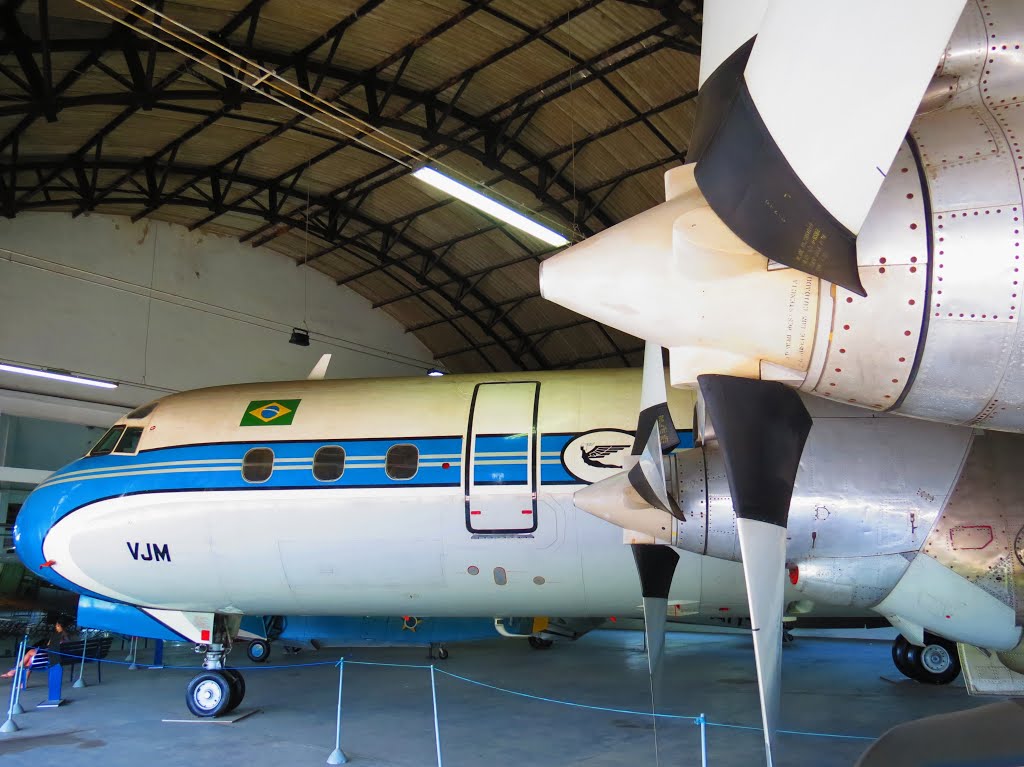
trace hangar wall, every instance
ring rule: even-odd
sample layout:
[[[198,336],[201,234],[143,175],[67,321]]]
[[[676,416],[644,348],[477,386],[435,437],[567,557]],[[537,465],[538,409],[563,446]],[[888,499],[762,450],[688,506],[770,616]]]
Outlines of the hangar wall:
[[[349,289],[314,270],[297,268],[291,260],[268,250],[163,222],[97,215],[75,218],[63,213],[35,213],[0,221],[0,361],[69,370],[122,383],[117,390],[107,392],[0,373],[0,390],[12,389],[126,406],[138,405],[170,391],[245,381],[303,378],[323,352],[334,353],[329,378],[422,374],[434,364],[431,353],[392,318]],[[288,344],[291,327],[305,324],[313,337],[309,348]]]

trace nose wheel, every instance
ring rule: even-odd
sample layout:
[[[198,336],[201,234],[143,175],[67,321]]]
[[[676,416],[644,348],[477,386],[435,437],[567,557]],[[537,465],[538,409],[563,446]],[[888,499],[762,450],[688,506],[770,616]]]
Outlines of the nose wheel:
[[[898,670],[909,678],[925,684],[944,685],[950,683],[960,675],[961,668],[955,643],[935,635],[925,634],[925,646],[912,645],[901,635],[894,641],[892,649],[892,658]]]
[[[212,718],[222,716],[232,711],[239,706],[244,697],[246,689],[244,678],[238,670],[224,667],[223,662],[226,653],[223,645],[211,645],[205,648],[204,671],[196,676],[189,682],[186,692],[186,706],[195,717]]]

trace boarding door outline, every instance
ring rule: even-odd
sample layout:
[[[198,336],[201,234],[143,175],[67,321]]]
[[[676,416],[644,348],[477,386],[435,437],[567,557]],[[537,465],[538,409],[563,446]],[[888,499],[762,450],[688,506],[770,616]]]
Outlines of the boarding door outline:
[[[470,533],[486,535],[533,533],[537,528],[537,418],[540,382],[536,381],[480,383],[474,389],[466,438],[465,474],[466,524]]]

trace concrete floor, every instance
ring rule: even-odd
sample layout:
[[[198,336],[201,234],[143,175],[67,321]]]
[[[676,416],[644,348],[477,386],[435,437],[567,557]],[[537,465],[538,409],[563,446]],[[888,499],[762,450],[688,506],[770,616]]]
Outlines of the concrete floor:
[[[299,766],[322,765],[333,748],[337,676],[334,666],[298,667],[302,663],[337,659],[335,650],[284,657],[276,647],[270,661],[288,668],[252,667],[238,650],[249,691],[238,713],[257,707],[261,711],[235,724],[165,723],[164,718],[187,718],[183,691],[193,672],[176,669],[128,671],[124,666],[105,666],[103,685],[95,685],[95,666],[86,667],[87,689],[63,688],[69,703],[57,710],[33,709],[45,697],[45,677],[33,678],[21,701],[28,713],[16,718],[20,732],[0,736],[0,766],[59,764],[114,767],[143,764],[192,767],[198,763]],[[494,764],[655,765],[654,735],[650,717],[569,707],[503,693],[437,674],[443,764],[455,767]],[[782,724],[785,729],[876,736],[899,722],[992,702],[968,697],[960,682],[945,688],[927,687],[902,679],[893,667],[887,642],[803,637],[785,648]],[[498,639],[451,647],[451,657],[437,667],[489,684],[535,695],[612,708],[649,710],[650,696],[641,634],[625,631],[600,631],[544,652],[530,649],[525,641]],[[435,763],[429,670],[348,665],[345,674],[342,745],[354,765],[419,767]],[[703,712],[714,722],[756,726],[759,718],[752,645],[747,636],[678,634],[668,636],[661,711],[691,715]],[[852,765],[869,741],[781,735],[782,763],[791,766]],[[709,766],[726,767],[764,763],[760,732],[709,727]],[[699,765],[699,729],[689,721],[658,721],[661,762],[667,765]],[[360,648],[344,652],[347,660],[418,664],[428,662],[419,648]],[[197,656],[185,647],[168,650],[167,664],[196,665]]]

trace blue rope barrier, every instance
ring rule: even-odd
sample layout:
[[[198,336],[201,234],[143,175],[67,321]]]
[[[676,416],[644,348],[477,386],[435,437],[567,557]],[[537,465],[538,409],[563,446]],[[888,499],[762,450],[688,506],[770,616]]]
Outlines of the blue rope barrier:
[[[708,720],[702,715],[700,717],[597,706],[530,694],[490,684],[434,667],[436,672],[466,683],[514,696],[581,709],[636,716],[703,723],[707,726],[761,732],[763,727],[715,722]],[[777,730],[778,734],[839,739],[874,741],[876,737],[793,730]],[[337,667],[342,660],[294,664],[262,665],[245,666],[246,670],[266,670],[307,668],[328,666]],[[344,660],[346,665],[411,669],[431,669],[431,664],[408,664]],[[146,667],[191,671],[203,671],[203,666],[166,665],[161,667]],[[130,666],[130,662],[105,659],[87,659],[97,663]],[[80,662],[80,656],[67,654],[56,651],[48,652]]]

